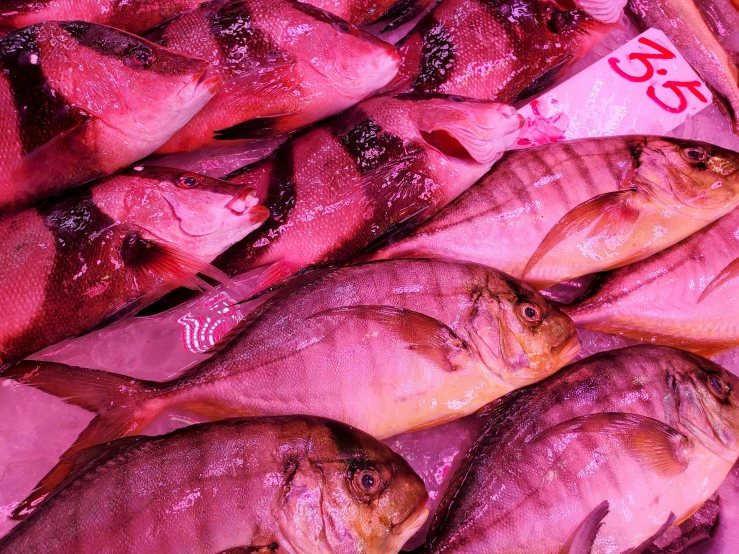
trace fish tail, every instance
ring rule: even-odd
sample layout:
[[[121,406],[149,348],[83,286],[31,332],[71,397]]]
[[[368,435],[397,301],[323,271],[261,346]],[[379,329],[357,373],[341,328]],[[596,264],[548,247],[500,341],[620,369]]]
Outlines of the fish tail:
[[[69,461],[75,453],[87,448],[136,434],[155,418],[160,410],[148,400],[163,388],[161,384],[106,372],[52,362],[24,361],[0,373],[0,378],[10,379],[31,386],[60,398],[66,402],[93,412],[97,414],[80,434],[74,444],[62,454],[58,463],[37,485],[31,494],[18,505],[10,516],[14,519],[23,519],[32,513],[40,503],[68,477],[72,466]]]

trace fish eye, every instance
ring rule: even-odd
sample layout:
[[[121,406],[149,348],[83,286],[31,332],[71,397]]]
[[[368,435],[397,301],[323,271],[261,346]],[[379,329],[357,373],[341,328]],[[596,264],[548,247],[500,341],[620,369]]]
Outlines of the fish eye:
[[[349,32],[351,28],[349,24],[344,22],[339,22],[335,25],[340,31],[345,32]]]
[[[379,491],[382,485],[382,480],[379,472],[371,468],[364,468],[355,470],[351,479],[352,485],[355,491],[362,496],[369,496],[374,494]]]
[[[711,390],[714,395],[722,399],[726,398],[730,392],[730,388],[728,384],[719,376],[715,375],[710,375],[708,381]]]
[[[704,162],[710,159],[711,155],[705,148],[697,146],[698,147],[689,147],[682,150],[683,157],[688,161],[699,162]]]
[[[521,302],[518,307],[518,312],[523,320],[529,323],[540,323],[542,320],[542,311],[539,307],[532,303],[528,302]]]
[[[192,188],[197,186],[200,182],[200,176],[190,173],[180,175],[177,180],[177,185],[183,188]]]
[[[125,63],[130,67],[137,69],[145,69],[151,66],[155,58],[154,52],[149,48],[145,46],[140,46],[130,49],[126,56]]]

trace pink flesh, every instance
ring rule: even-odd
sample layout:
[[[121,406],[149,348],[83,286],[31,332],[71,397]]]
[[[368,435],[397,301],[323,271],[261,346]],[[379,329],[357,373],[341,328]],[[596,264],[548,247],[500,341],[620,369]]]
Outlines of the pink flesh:
[[[91,414],[31,388],[0,382],[0,535],[6,533],[16,522],[4,518],[53,464],[91,419]],[[34,357],[123,373],[136,377],[161,380],[170,378],[203,358],[203,354],[194,354],[184,348],[182,327],[175,322],[187,313],[197,316],[208,316],[208,309],[202,306],[215,297],[215,293],[200,300],[197,309],[186,305],[173,312],[150,318],[124,321],[80,339],[68,341],[47,349]],[[475,432],[475,421],[469,418],[432,429],[394,437],[385,441],[394,449],[404,455],[425,481],[430,494],[429,505],[434,509],[453,470],[450,464],[457,463]],[[676,137],[706,140],[725,147],[739,149],[739,138],[732,134],[730,124],[717,108],[713,106],[671,134]],[[578,359],[603,351],[619,348],[636,342],[611,335],[580,330],[583,347]],[[170,412],[157,419],[148,429],[148,434],[162,433],[196,420],[192,413]],[[735,374],[739,374],[739,348],[712,358]],[[185,156],[179,161],[189,168],[203,161],[200,153]],[[619,38],[614,35],[606,41],[615,49],[619,44]],[[240,318],[247,313],[251,306],[242,306]],[[215,162],[210,168],[218,172],[222,167]],[[416,537],[409,545],[421,544]],[[720,553],[738,551],[715,549]],[[426,533],[425,525],[419,533]]]

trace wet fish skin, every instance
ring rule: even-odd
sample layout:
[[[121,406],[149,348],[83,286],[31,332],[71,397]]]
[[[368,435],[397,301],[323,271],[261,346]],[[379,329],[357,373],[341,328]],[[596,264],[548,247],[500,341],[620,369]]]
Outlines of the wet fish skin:
[[[14,362],[47,346],[88,331],[114,316],[144,307],[178,286],[199,286],[194,276],[198,272],[214,275],[207,266],[216,255],[263,223],[268,215],[265,208],[257,204],[253,189],[177,170],[162,168],[141,168],[127,171],[61,199],[49,200],[37,206],[0,219],[0,279],[3,284],[0,307],[6,315],[0,322],[0,366]]]
[[[654,27],[662,30],[675,45],[688,62],[702,77],[724,100],[732,118],[735,133],[739,132],[739,74],[737,68],[714,36],[692,0],[661,0],[657,2],[641,0],[629,0],[629,8],[637,17],[644,28]]]
[[[310,273],[262,305],[218,354],[172,381],[155,383],[88,369],[47,362],[23,361],[0,375],[38,388],[99,414],[66,453],[128,435],[137,434],[163,410],[175,405],[217,420],[242,415],[276,415],[302,413],[332,417],[382,438],[462,417],[515,388],[540,380],[571,361],[580,349],[573,323],[535,291],[492,269],[481,266],[429,260],[392,260]],[[56,466],[14,513],[17,518],[25,515],[65,477],[64,464]]]
[[[230,140],[255,138],[284,134],[344,110],[389,83],[396,74],[400,60],[395,48],[329,13],[294,0],[216,0],[169,20],[145,35],[153,42],[209,61],[225,82],[214,98],[164,145],[157,153],[164,154],[226,144]]]
[[[0,194],[0,211],[16,210],[71,187],[112,173],[153,152],[209,100],[220,85],[220,77],[209,74],[208,62],[164,49],[133,35],[105,26],[73,21],[42,23],[14,32],[0,40],[0,65],[4,70],[0,76],[0,171],[5,181]]]
[[[196,7],[202,2],[198,0],[127,0],[123,2],[119,0],[1,0],[0,5],[0,27],[20,28],[47,21],[58,21],[79,20],[106,25],[134,33],[140,34],[181,11]]]
[[[625,267],[603,276],[586,297],[565,308],[579,324],[590,329],[618,334],[646,341],[674,346],[708,356],[715,355],[739,345],[739,327],[736,323],[736,298],[738,293],[736,277],[736,261],[739,257],[739,243],[735,234],[739,228],[739,212],[735,210],[710,226],[669,249],[632,266]]]
[[[0,540],[0,552],[101,553],[165,552],[282,552],[311,554],[341,552],[396,553],[427,517],[425,485],[402,458],[366,433],[334,421],[302,416],[287,417],[238,419],[192,426],[163,436],[128,438],[78,454],[74,477],[38,511]],[[368,489],[361,480],[374,481]]]
[[[430,12],[397,47],[403,59],[397,76],[386,89],[395,92],[434,92],[459,95],[508,103],[534,93],[550,84],[574,62],[611,31],[612,26],[595,21],[580,10],[564,11],[550,3],[531,0],[446,0]]]
[[[609,511],[590,522],[596,536],[591,553],[625,552],[650,539],[673,514],[678,522],[686,518],[715,492],[739,455],[739,379],[713,362],[674,348],[639,346],[598,354],[569,366],[543,382],[515,392],[488,406],[489,423],[458,468],[433,523],[428,553],[563,553],[585,519],[606,501]]]
[[[696,0],[696,4],[704,18],[719,42],[735,64],[739,64],[739,6],[731,0]]]
[[[523,119],[509,106],[454,97],[412,95],[407,96],[373,98],[362,103],[331,121],[313,128],[285,143],[267,160],[235,172],[225,179],[255,187],[260,201],[270,209],[271,217],[262,230],[227,251],[215,262],[217,267],[232,275],[272,263],[277,280],[311,266],[318,266],[345,261],[406,220],[422,222],[480,178],[515,140]]]
[[[537,288],[634,262],[670,246],[729,212],[739,201],[739,154],[700,142],[644,136],[633,136],[571,141],[508,153],[483,179],[467,190],[430,220],[376,254],[375,259],[402,257],[437,257],[480,263],[501,269]]]
[[[356,25],[361,25],[365,26],[377,24],[384,24],[382,31],[388,31],[396,28],[412,20],[436,0],[306,0],[302,0],[336,15]]]

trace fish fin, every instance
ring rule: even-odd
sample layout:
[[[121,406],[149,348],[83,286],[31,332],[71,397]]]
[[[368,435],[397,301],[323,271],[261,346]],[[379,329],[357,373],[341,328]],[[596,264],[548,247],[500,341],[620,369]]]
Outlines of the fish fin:
[[[419,0],[396,0],[380,18],[373,23],[373,25],[383,25],[382,29],[378,32],[381,34],[391,31],[409,22],[422,13],[431,2],[428,0],[423,1]]]
[[[603,524],[603,520],[609,512],[609,501],[604,501],[590,512],[577,528],[566,546],[561,550],[561,554],[590,554],[594,543],[598,533]]]
[[[622,554],[641,554],[648,548],[658,539],[675,523],[676,517],[674,513],[670,512],[669,516],[663,525],[651,536],[636,547],[625,552]]]
[[[247,295],[250,297],[272,288],[278,285],[288,278],[296,273],[289,263],[283,260],[279,260],[271,264],[262,274],[258,283],[252,291]]]
[[[447,371],[456,371],[460,356],[468,357],[468,346],[452,329],[443,323],[427,315],[407,309],[381,305],[356,305],[328,309],[311,316],[307,319],[326,318],[347,318],[364,320],[375,323],[386,329],[399,338],[410,349],[429,359],[437,366]]]
[[[553,85],[563,72],[572,63],[572,56],[568,55],[566,58],[545,72],[537,78],[518,94],[513,102],[525,99],[538,93]]]
[[[23,519],[35,510],[36,506],[68,476],[69,466],[62,461],[80,450],[136,433],[156,415],[140,409],[141,404],[152,392],[160,387],[159,383],[141,380],[111,373],[52,362],[26,360],[1,372],[0,378],[15,380],[61,398],[65,402],[98,414],[81,433],[73,445],[63,454],[59,463],[41,480],[32,493],[17,506],[12,514],[12,519]]]
[[[689,439],[672,427],[658,420],[636,414],[607,412],[593,414],[572,419],[555,426],[539,435],[537,438],[557,434],[582,433],[593,433],[606,434],[620,439],[627,452],[633,456],[645,467],[664,477],[671,477],[682,473],[687,467],[684,450],[689,446]]]
[[[136,274],[137,278],[148,281],[164,278],[171,280],[179,285],[196,290],[203,290],[203,281],[197,277],[198,272],[228,287],[233,286],[230,278],[224,273],[207,262],[181,250],[174,246],[143,238],[136,233],[132,233],[126,240],[122,253],[125,265]]]
[[[639,210],[631,205],[635,195],[640,195],[638,191],[631,189],[600,194],[575,207],[562,217],[547,234],[529,260],[522,274],[524,278],[537,264],[561,242],[592,225],[592,229],[587,238],[599,236],[615,237],[617,236],[626,238],[634,231],[639,215]]]
[[[724,284],[733,280],[739,277],[739,257],[727,265],[709,284],[704,290],[698,300],[698,303],[702,302],[705,298]]]
[[[223,141],[232,140],[268,138],[274,138],[284,134],[280,124],[288,116],[295,115],[292,113],[286,113],[277,115],[257,117],[214,132],[214,139]]]
[[[364,255],[368,256],[381,249],[387,247],[403,238],[422,223],[429,219],[431,204],[427,204],[422,206],[412,213],[391,226],[382,234],[376,239],[367,245],[356,257],[362,259]],[[415,257],[413,256],[404,254],[403,257]]]

